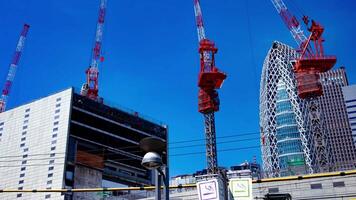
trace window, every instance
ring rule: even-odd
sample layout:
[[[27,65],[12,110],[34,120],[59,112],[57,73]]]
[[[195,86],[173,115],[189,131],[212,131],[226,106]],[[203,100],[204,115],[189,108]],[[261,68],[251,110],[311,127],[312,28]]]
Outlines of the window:
[[[338,182],[333,182],[333,187],[345,187],[345,183],[342,181]]]
[[[3,131],[3,127],[2,128],[1,126],[0,131]]]
[[[25,143],[21,143],[20,146],[20,147],[24,147],[25,145]]]
[[[26,139],[26,137],[24,137],[20,139],[22,140],[20,141],[25,141]]]
[[[26,154],[21,157],[26,158],[29,156]]]
[[[279,192],[279,188],[268,188],[268,192],[271,193],[278,193]]]
[[[57,148],[55,147],[51,147],[51,151],[55,150]]]
[[[58,109],[56,110],[55,111],[56,114],[60,112],[60,109]]]
[[[57,136],[57,134],[53,134],[52,137],[52,138],[56,138]]]
[[[29,122],[29,120],[28,119],[24,120],[23,124],[24,123],[25,124]]]
[[[58,141],[54,140],[50,143],[52,144],[56,144],[56,142]]]
[[[18,193],[20,194],[17,194],[17,198],[18,198],[22,197],[22,193]]]
[[[58,131],[58,128],[53,128],[53,132]]]
[[[52,195],[48,194],[46,196],[45,194],[45,199],[48,199],[52,197],[50,196]]]
[[[52,184],[52,180],[48,180],[47,183],[47,185]]]
[[[53,164],[54,162],[54,160],[50,160],[49,163],[49,164]]]
[[[4,122],[2,122],[1,121],[0,126],[4,125]]]
[[[21,167],[21,171],[25,171],[26,169],[26,167]]]
[[[53,118],[56,119],[54,120],[59,119],[60,116],[58,115],[57,115]]]
[[[31,111],[30,110],[30,108],[28,108],[24,111],[27,112]]]
[[[24,177],[25,175],[23,172],[21,175],[20,173],[20,178]]]
[[[27,134],[27,131],[25,131],[23,132],[22,133],[23,136]]]
[[[26,125],[22,127],[24,128],[22,129],[27,129],[29,127]]]
[[[27,114],[23,117],[28,118],[29,116],[29,114]]]
[[[53,177],[53,173],[49,173],[51,174],[48,174],[48,178]]]
[[[57,122],[54,122],[53,126],[54,124],[54,126],[59,124],[59,121],[55,121]]]
[[[25,160],[21,162],[23,163],[21,164],[26,164],[27,162],[27,160]]]
[[[317,184],[313,184],[309,185],[311,186],[311,189],[322,189],[322,184],[320,183],[315,183]]]
[[[28,148],[24,148],[23,150],[24,152],[28,152],[29,149]]]
[[[60,107],[61,105],[59,102],[57,105],[56,103],[56,108]]]
[[[56,99],[56,102],[61,101],[61,97],[60,97]]]
[[[0,133],[0,136],[2,136],[2,133]]]
[[[18,190],[23,190],[23,189],[22,185],[21,187],[18,187]]]
[[[55,155],[55,153],[51,153],[50,156],[50,157],[54,157]]]
[[[50,171],[54,169],[54,166],[52,166],[47,169]]]
[[[24,182],[24,180],[20,180],[19,183],[19,184],[23,184]]]

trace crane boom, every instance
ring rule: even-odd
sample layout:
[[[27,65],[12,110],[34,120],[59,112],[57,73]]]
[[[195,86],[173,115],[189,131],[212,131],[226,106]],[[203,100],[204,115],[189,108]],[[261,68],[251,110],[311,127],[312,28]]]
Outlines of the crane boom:
[[[99,66],[99,62],[104,60],[103,59],[102,54],[102,49],[103,31],[106,12],[106,10],[107,0],[101,0],[100,5],[97,23],[95,38],[94,46],[92,50],[91,61],[89,68],[86,71],[86,83],[84,83],[82,87],[81,94],[90,98],[97,101],[99,100],[98,95],[98,86]]]
[[[281,17],[284,23],[285,23],[289,30],[292,36],[297,43],[300,48],[307,40],[307,38],[304,33],[299,22],[295,16],[290,13],[283,1],[284,0],[271,0],[278,13]]]
[[[199,0],[194,0],[194,9],[196,21],[197,27],[198,38],[199,42],[204,39],[206,39],[204,26],[203,21],[202,13],[200,5]]]
[[[21,32],[12,61],[9,67],[9,69],[4,86],[3,87],[2,93],[0,101],[0,112],[4,112],[6,107],[8,97],[11,90],[12,84],[14,80],[15,76],[18,66],[22,53],[24,47],[27,34],[30,26],[28,24],[24,24],[23,29]]]

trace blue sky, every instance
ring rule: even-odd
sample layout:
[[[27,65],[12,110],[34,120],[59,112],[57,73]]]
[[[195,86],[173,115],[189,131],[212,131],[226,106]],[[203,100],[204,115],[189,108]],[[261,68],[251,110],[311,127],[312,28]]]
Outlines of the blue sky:
[[[197,78],[199,66],[199,56],[197,52],[197,39],[192,0],[149,0],[108,0],[107,18],[104,31],[104,40],[105,62],[100,67],[99,93],[108,102],[112,102],[132,109],[168,124],[171,142],[204,138],[203,118],[197,111]],[[85,80],[84,72],[89,64],[96,23],[99,1],[95,0],[0,0],[0,56],[0,84],[4,82],[10,61],[22,26],[25,22],[31,25],[23,56],[20,63],[7,107],[11,108],[71,86],[79,88]],[[217,66],[228,74],[228,78],[220,91],[221,109],[216,115],[216,123],[217,137],[242,134],[233,138],[218,138],[218,150],[258,145],[258,115],[259,81],[264,58],[273,41],[279,40],[295,47],[295,43],[269,0],[221,0],[217,1],[201,0],[207,37],[216,42],[219,51],[216,57]],[[345,66],[348,74],[349,82],[354,85],[356,78],[355,56],[356,14],[356,3],[351,0],[317,0],[313,1],[303,0],[285,0],[286,4],[298,16],[303,12],[325,25],[325,53],[338,55],[337,66]],[[205,154],[184,156],[170,156],[171,175],[190,173],[205,168]],[[231,166],[256,157],[260,161],[260,152],[259,148],[244,150],[219,152],[219,162],[220,166]],[[178,154],[204,151],[204,145],[172,149],[171,154]],[[203,140],[192,143],[171,144],[173,146],[203,144]],[[225,143],[223,142],[254,137],[250,141]]]

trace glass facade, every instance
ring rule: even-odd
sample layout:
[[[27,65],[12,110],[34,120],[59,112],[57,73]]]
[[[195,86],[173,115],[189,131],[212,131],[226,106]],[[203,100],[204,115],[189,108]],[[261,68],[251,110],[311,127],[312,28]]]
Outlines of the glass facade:
[[[303,154],[302,141],[301,141],[295,114],[293,111],[292,106],[290,99],[286,90],[286,85],[280,81],[277,86],[276,119],[276,132],[278,153],[279,161],[279,165],[280,171],[282,176],[294,175],[296,174],[305,173],[306,166]]]

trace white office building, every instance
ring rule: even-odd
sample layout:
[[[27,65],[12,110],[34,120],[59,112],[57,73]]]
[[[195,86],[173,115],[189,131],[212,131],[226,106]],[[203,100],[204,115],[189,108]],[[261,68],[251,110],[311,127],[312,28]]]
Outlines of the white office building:
[[[352,131],[352,135],[355,146],[356,148],[356,85],[349,85],[351,86],[346,86],[342,88],[343,93],[345,101],[346,108],[350,125]]]
[[[62,188],[64,185],[63,181],[65,156],[68,138],[69,116],[72,93],[71,89],[50,96],[16,108],[12,109],[0,114],[1,133],[0,134],[0,188],[22,189],[51,188]],[[45,194],[41,193],[0,193],[0,199],[4,200],[23,199],[60,199],[61,195],[60,193]]]

